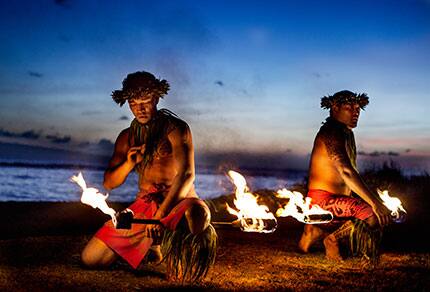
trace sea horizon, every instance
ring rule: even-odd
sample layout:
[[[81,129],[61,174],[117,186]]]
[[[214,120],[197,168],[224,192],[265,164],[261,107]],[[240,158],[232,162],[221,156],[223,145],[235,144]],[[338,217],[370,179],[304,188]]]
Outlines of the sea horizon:
[[[72,176],[82,172],[88,186],[97,188],[103,193],[107,193],[102,184],[105,166],[83,162],[77,163],[58,161],[37,161],[2,159],[0,163],[0,201],[46,201],[75,202],[80,200],[81,191],[78,186],[69,180]],[[300,170],[242,168],[236,166],[234,170],[240,172],[246,178],[251,191],[262,189],[277,189],[303,182],[307,172]],[[195,188],[200,197],[204,199],[209,199],[234,192],[234,187],[227,175],[228,169],[222,170],[216,167],[196,166]],[[132,172],[123,185],[111,191],[107,200],[113,202],[128,202],[134,200],[137,190],[137,184],[138,178],[136,173]]]

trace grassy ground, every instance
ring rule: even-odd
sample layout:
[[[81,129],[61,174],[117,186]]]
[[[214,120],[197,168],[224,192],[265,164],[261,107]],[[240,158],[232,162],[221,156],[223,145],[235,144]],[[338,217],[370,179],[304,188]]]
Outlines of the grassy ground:
[[[336,263],[326,260],[321,242],[308,254],[299,253],[296,246],[304,225],[290,218],[280,218],[278,228],[274,234],[245,233],[231,228],[218,229],[219,246],[215,265],[203,282],[192,286],[166,281],[164,274],[164,266],[149,267],[141,271],[135,271],[122,261],[107,270],[86,270],[80,264],[80,252],[90,237],[106,218],[96,210],[78,203],[0,203],[0,231],[0,291],[46,291],[52,289],[56,291],[119,291],[179,289],[186,287],[197,290],[286,290],[307,291],[311,290],[354,291],[430,291],[430,245],[425,237],[430,216],[429,211],[430,177],[426,174],[414,177],[404,177],[393,168],[374,170],[364,173],[367,182],[373,187],[382,186],[389,189],[391,193],[401,198],[408,213],[408,220],[402,224],[388,226],[384,233],[381,262],[377,268],[372,270],[362,269],[360,259],[348,256],[344,262]],[[224,209],[225,202],[232,202],[232,195],[221,197],[210,202],[214,220],[232,220]],[[274,210],[279,203],[270,190],[260,191],[260,200]],[[125,208],[126,204],[112,204],[118,210]]]
[[[384,251],[380,265],[374,270],[361,269],[359,259],[349,258],[342,263],[334,263],[325,259],[321,245],[308,255],[301,254],[296,251],[296,243],[301,232],[286,220],[274,234],[267,235],[241,232],[230,229],[219,230],[219,245],[216,264],[202,283],[187,288],[211,290],[292,290],[304,291],[326,289],[337,291],[346,290],[359,291],[380,290],[428,291],[430,287],[430,252],[410,252]],[[137,272],[132,270],[124,263],[119,263],[110,269],[93,271],[84,269],[79,263],[79,254],[89,237],[80,235],[42,236],[4,240],[0,241],[0,291],[45,291],[51,289],[58,291],[76,290],[81,291],[129,291],[140,290],[184,288],[183,284],[168,282],[164,276],[164,266],[149,267],[145,270]]]

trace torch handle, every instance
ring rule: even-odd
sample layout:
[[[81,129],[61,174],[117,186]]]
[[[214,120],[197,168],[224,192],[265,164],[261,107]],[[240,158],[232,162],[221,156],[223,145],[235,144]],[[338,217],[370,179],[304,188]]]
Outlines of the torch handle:
[[[131,222],[133,223],[146,224],[157,224],[162,225],[162,222],[160,220],[154,219],[137,219],[133,218]]]
[[[222,226],[226,225],[230,226],[234,224],[231,222],[211,222],[212,225],[218,225]]]

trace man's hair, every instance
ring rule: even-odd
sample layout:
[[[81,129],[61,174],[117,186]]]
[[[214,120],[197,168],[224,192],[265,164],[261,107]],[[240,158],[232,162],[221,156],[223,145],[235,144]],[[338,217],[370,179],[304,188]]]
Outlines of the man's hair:
[[[343,90],[331,95],[325,96],[321,98],[321,108],[326,109],[330,109],[335,105],[345,104],[350,103],[358,103],[361,109],[363,109],[367,106],[369,102],[369,98],[367,94],[365,93],[360,93],[360,94],[352,92],[348,90]]]
[[[137,71],[139,72],[129,73],[122,83],[122,90],[114,90],[111,95],[114,101],[121,106],[128,100],[148,94],[154,94],[154,97],[161,98],[168,92],[169,88],[169,84],[166,80],[162,80],[158,79],[152,74],[148,72],[144,71]]]

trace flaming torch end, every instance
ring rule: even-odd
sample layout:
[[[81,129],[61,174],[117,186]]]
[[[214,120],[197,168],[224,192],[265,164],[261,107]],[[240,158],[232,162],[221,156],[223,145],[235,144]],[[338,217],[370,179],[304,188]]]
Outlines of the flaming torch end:
[[[115,217],[116,217],[116,222],[115,227],[118,229],[131,229],[131,227],[133,219],[134,214],[132,210],[128,209],[126,209],[122,211],[117,213]]]
[[[395,214],[393,215],[392,213],[393,219],[393,221],[396,223],[402,223],[406,221],[406,213],[407,215],[406,211],[401,210],[399,211]]]
[[[383,203],[391,212],[391,214],[393,222],[398,223],[403,223],[406,219],[406,210],[403,208],[402,203],[397,197],[391,197],[388,192],[387,190],[382,191],[378,189],[377,191]]]
[[[319,224],[328,223],[333,220],[333,215],[330,213],[325,213],[321,214],[305,214],[304,217],[304,223],[309,224]]]

